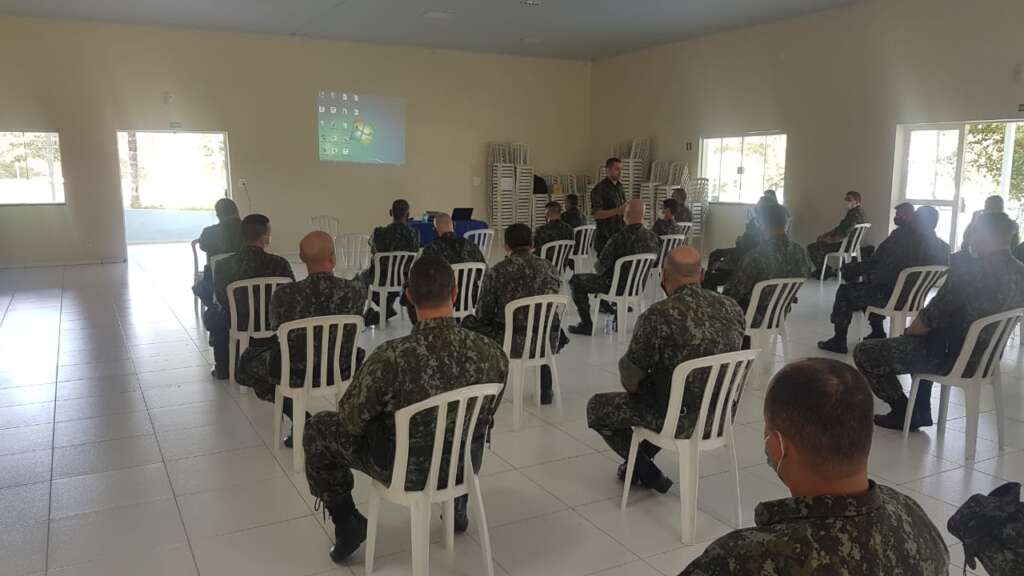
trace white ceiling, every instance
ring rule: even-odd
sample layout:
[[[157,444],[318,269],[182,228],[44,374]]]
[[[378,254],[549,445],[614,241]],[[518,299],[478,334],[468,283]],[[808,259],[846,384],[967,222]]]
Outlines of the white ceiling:
[[[527,6],[523,0],[0,0],[0,14],[112,21],[311,36],[316,37],[475,51],[579,59],[594,59],[721,30],[765,22],[849,4],[857,0],[539,0],[541,7]],[[450,18],[424,18],[429,11],[450,14]]]

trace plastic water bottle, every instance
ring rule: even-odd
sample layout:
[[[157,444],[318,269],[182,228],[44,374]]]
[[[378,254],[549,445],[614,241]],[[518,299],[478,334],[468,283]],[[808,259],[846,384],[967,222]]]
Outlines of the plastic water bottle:
[[[613,334],[615,330],[616,319],[614,315],[609,315],[606,322],[604,333],[607,335]]]

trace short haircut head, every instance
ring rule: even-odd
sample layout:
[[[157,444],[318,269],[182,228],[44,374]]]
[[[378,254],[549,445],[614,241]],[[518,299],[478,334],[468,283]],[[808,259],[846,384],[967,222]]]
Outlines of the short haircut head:
[[[239,215],[239,211],[235,202],[229,198],[220,198],[215,204],[215,213],[219,221],[230,218],[237,218]]]
[[[568,194],[566,197],[566,202],[568,206],[577,206],[579,201],[577,194]]]
[[[777,202],[777,195],[775,190],[771,189],[768,189],[764,191],[763,196]]]
[[[1014,224],[1007,214],[1000,212],[985,212],[978,215],[973,226],[972,234],[976,239],[980,236],[990,239],[990,241],[995,248],[1007,248],[1011,247],[1014,231]]]
[[[764,206],[760,211],[759,216],[763,220],[762,225],[766,230],[780,230],[785,229],[788,221],[788,216],[786,211],[780,204],[775,203]]]
[[[316,265],[328,262],[335,254],[334,240],[328,233],[321,231],[314,231],[307,234],[300,242],[299,256],[301,261],[308,265]]]
[[[410,207],[408,201],[401,199],[397,199],[392,202],[391,214],[394,220],[400,220],[405,218],[409,215]]]
[[[262,214],[249,214],[241,221],[241,232],[242,242],[251,243],[258,241],[263,237],[268,235],[270,230],[270,222],[268,217]]]
[[[504,236],[505,245],[508,249],[513,250],[524,247],[529,248],[532,244],[532,232],[529,226],[522,223],[516,223],[509,226],[505,229]]]
[[[914,214],[914,221],[918,229],[924,231],[928,230],[933,231],[937,228],[940,216],[939,211],[932,206],[925,205],[917,208]]]
[[[670,212],[673,216],[676,215],[679,207],[679,202],[674,198],[668,198],[663,201],[662,208]]]
[[[622,159],[615,157],[611,157],[606,160],[605,165],[606,168],[611,168],[614,164],[618,163],[622,163]]]
[[[844,198],[848,198],[856,202],[860,203],[862,200],[861,194],[856,191],[848,191],[844,196]]]
[[[857,369],[843,362],[822,358],[810,358],[794,362],[781,369],[773,378],[766,393],[764,411],[767,431],[780,433],[784,440],[798,449],[801,459],[822,479],[842,478],[866,469],[873,436],[873,395],[865,379]]]
[[[911,214],[915,212],[915,208],[914,205],[908,202],[904,202],[899,204],[894,207],[894,211],[898,214]]]
[[[455,284],[454,273],[449,263],[441,256],[428,254],[420,257],[415,261],[410,271],[408,283],[409,295],[415,306],[422,308],[437,308],[451,303],[452,294]]]
[[[435,214],[433,222],[435,228],[438,232],[443,234],[445,233],[454,231],[454,225],[451,216],[446,213]]]
[[[1004,200],[1002,196],[997,195],[993,195],[986,198],[984,202],[984,206],[986,211],[993,212],[1004,212]]]
[[[546,214],[551,216],[560,215],[562,212],[562,205],[555,201],[547,202],[546,209]]]

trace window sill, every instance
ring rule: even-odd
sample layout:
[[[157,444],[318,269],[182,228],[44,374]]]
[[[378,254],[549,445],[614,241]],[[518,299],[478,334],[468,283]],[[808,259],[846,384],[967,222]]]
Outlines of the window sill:
[[[67,202],[51,203],[0,203],[0,208],[11,207],[63,207],[67,206]]]

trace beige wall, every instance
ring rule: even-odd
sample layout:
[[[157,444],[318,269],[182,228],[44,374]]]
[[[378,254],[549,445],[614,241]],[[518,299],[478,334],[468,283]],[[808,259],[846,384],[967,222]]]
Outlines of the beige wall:
[[[788,21],[729,32],[603,60],[593,65],[592,156],[606,154],[612,142],[631,136],[653,135],[656,159],[684,159],[697,172],[699,137],[765,130],[782,130],[788,132],[787,201],[795,217],[794,234],[805,241],[835,224],[842,212],[841,193],[852,188],[865,194],[866,209],[875,227],[873,241],[879,240],[887,230],[897,124],[1021,117],[1017,105],[1024,102],[1024,81],[1014,78],[1015,65],[1024,61],[1024,36],[1019,32],[1024,16],[1024,3],[1019,0],[865,0],[849,7]],[[743,228],[735,207],[713,207],[709,247],[728,245]],[[694,142],[693,152],[684,152],[685,142]]]
[[[542,171],[577,171],[588,167],[589,63],[511,57],[233,33],[38,20],[0,17],[0,130],[58,129],[61,139],[68,205],[55,207],[0,207],[0,266],[123,259],[125,255],[115,132],[120,129],[167,129],[170,121],[181,122],[183,130],[228,131],[234,194],[244,212],[250,209],[237,180],[247,178],[253,209],[272,216],[276,251],[292,252],[314,213],[338,214],[346,231],[366,231],[386,218],[392,198],[408,197],[415,212],[470,204],[486,215],[485,143],[492,140],[529,143],[535,166]],[[405,97],[407,101],[407,164],[398,167],[321,163],[316,158],[315,95],[323,89]],[[164,91],[175,94],[170,106],[163,102]],[[473,176],[483,179],[474,189]]]

